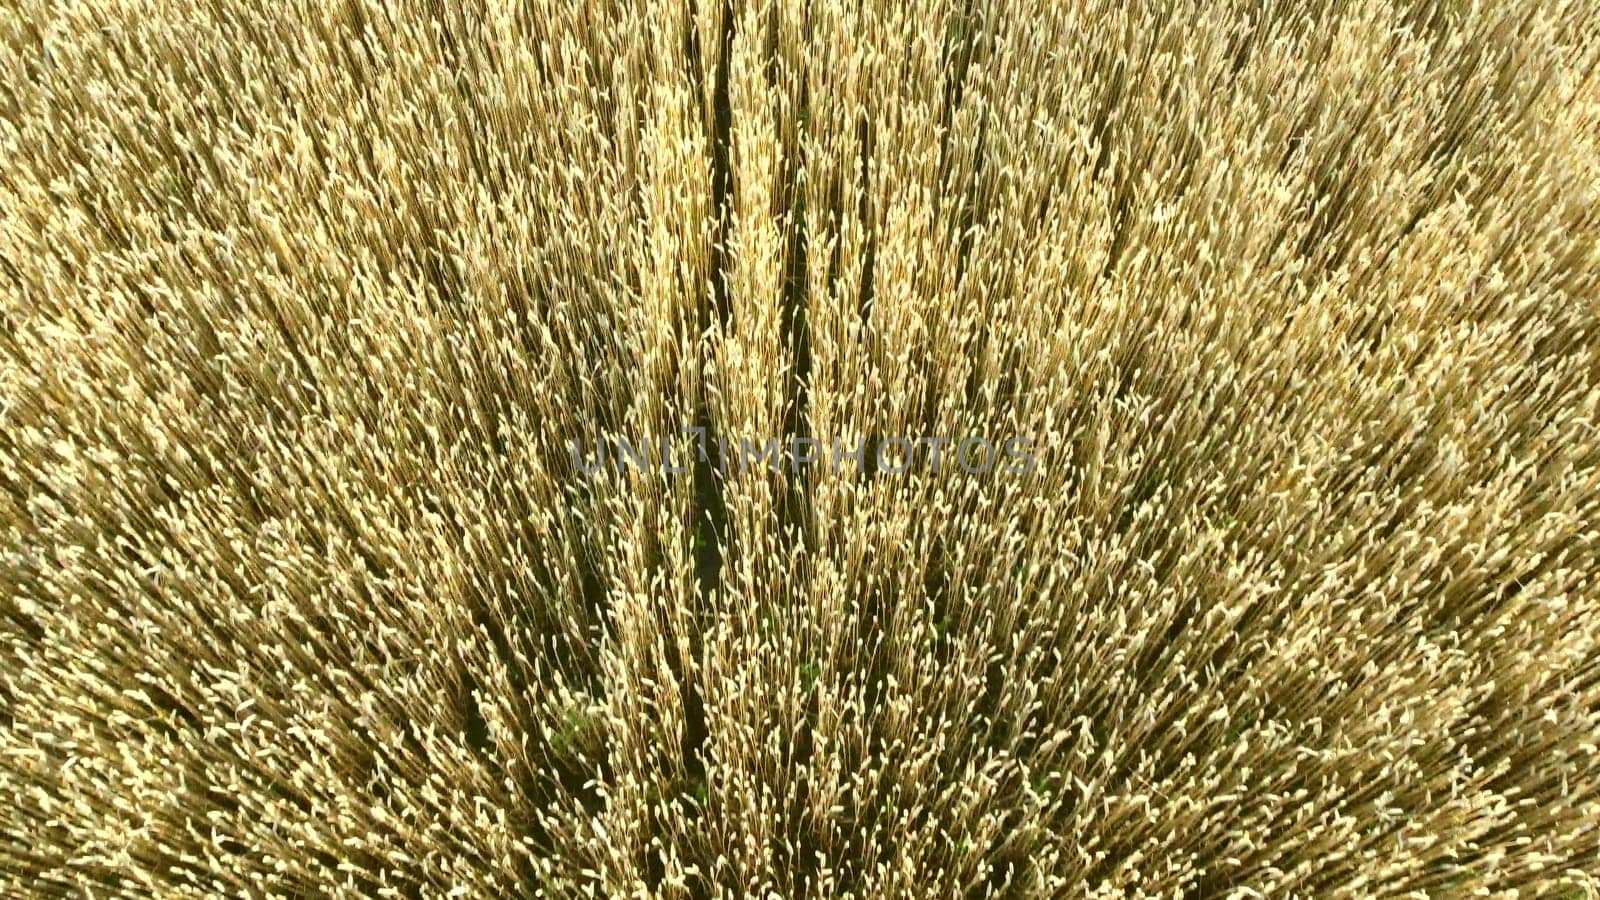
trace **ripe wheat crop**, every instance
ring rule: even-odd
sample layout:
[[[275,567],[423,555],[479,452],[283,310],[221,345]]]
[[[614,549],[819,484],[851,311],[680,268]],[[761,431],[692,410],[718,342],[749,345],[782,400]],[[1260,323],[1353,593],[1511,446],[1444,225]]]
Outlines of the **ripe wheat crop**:
[[[0,4],[0,893],[6,896],[921,897],[1600,897],[1600,10],[1592,0],[763,0],[287,0],[3,0]],[[602,441],[646,444],[671,465],[583,458]],[[745,441],[774,453],[749,466],[695,448]],[[983,448],[1024,448],[1031,465],[968,465]]]

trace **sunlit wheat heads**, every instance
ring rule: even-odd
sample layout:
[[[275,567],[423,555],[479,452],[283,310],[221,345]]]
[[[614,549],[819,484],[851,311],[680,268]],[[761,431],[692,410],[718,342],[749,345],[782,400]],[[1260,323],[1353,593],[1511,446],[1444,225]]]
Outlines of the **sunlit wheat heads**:
[[[0,894],[8,896],[784,897],[1597,897],[1600,879],[1600,9],[1590,0],[615,1],[611,0],[6,0],[0,4]],[[695,437],[844,450],[848,466],[734,465],[695,450]],[[572,449],[602,441],[673,442],[682,464],[591,468]],[[1026,439],[1035,467],[934,465],[967,441]]]

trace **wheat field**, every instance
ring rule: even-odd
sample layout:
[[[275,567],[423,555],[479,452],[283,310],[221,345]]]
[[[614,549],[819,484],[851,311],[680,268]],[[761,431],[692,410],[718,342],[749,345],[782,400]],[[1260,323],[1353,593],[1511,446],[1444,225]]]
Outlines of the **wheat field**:
[[[958,2],[506,0],[0,0],[0,894],[9,897],[1597,897],[1600,891],[1600,11],[1591,0],[962,0]],[[731,466],[691,451],[684,466],[588,466],[578,448],[686,433],[729,440],[813,441],[836,466]],[[933,466],[934,439],[1029,442],[1035,467]],[[889,445],[911,448],[899,469],[876,458]]]

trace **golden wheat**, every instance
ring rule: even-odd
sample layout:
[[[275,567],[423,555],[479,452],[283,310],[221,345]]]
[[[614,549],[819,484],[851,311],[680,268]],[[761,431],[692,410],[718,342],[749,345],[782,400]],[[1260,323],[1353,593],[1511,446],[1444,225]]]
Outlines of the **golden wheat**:
[[[6,0],[0,15],[0,886],[7,896],[1311,897],[1600,896],[1600,13],[1591,0],[1088,0],[956,3],[339,0]],[[573,442],[675,435],[697,427],[722,441],[813,438],[826,450],[862,448],[861,470],[693,464],[581,470]],[[923,437],[1031,440],[1030,472],[920,464],[892,472],[873,451]]]

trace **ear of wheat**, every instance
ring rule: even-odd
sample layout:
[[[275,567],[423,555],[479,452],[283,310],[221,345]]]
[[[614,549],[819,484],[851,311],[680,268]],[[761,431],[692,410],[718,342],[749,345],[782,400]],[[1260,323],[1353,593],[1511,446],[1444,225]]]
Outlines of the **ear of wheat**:
[[[1308,897],[1595,896],[1600,885],[1600,439],[1600,76],[1600,18],[1590,0],[1228,0],[681,3],[157,0],[13,0],[0,7],[0,884],[7,896]],[[571,442],[655,438],[710,435],[862,449],[860,470],[688,464],[581,471]],[[1025,473],[925,465],[936,442],[1028,438],[1038,467]],[[921,462],[893,473],[874,454],[896,438]]]

